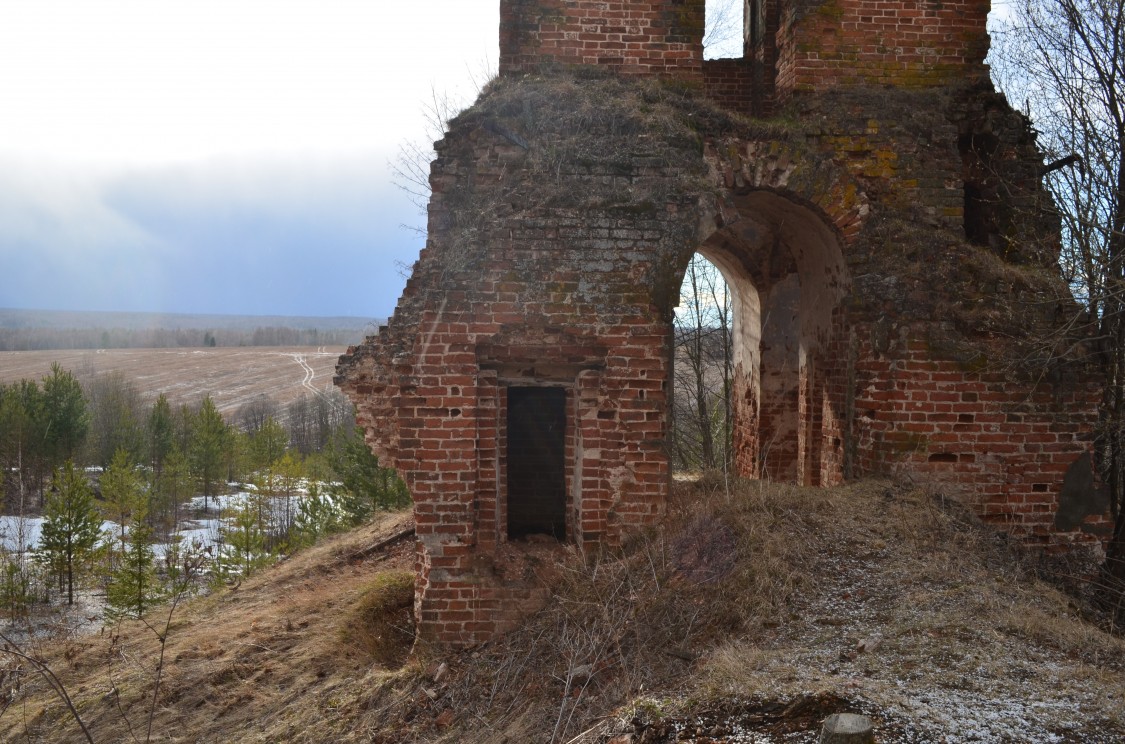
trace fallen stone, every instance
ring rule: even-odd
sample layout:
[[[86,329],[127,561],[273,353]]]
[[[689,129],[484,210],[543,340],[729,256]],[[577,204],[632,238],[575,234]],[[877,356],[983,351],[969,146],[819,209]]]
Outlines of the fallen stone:
[[[822,727],[818,744],[873,744],[875,740],[872,721],[869,717],[857,714],[847,713],[839,713],[828,716]]]

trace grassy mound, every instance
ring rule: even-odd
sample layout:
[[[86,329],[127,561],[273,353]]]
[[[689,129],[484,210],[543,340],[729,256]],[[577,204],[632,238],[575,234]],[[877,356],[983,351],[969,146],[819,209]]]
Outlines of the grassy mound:
[[[381,552],[365,551],[406,527],[406,514],[351,532],[264,571],[233,590],[192,602],[178,613],[168,637],[160,687],[152,704],[159,643],[141,622],[34,651],[60,678],[97,742],[144,740],[150,714],[154,742],[544,742],[600,744],[630,733],[634,742],[814,742],[818,723],[831,712],[862,712],[874,718],[880,743],[959,740],[970,731],[980,741],[1121,741],[1125,734],[1125,642],[1103,633],[1079,602],[1037,579],[1034,565],[934,489],[874,480],[823,490],[754,483],[725,484],[706,479],[677,485],[665,525],[634,537],[623,549],[584,554],[562,545],[541,569],[554,591],[550,603],[509,635],[461,653],[418,645],[410,662],[395,669],[406,646],[398,614],[407,608],[414,544],[406,539]],[[16,690],[0,720],[0,741],[85,741],[61,703],[30,665],[9,659],[5,671]]]

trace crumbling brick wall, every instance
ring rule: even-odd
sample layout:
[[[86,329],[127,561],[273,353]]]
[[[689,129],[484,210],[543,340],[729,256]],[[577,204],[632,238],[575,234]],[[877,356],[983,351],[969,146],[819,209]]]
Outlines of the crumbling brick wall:
[[[541,598],[543,591],[517,543],[536,531],[583,548],[621,542],[628,532],[659,520],[670,483],[667,436],[672,354],[671,318],[687,262],[697,250],[722,269],[735,302],[734,456],[740,474],[818,485],[899,469],[955,483],[978,512],[1033,543],[1050,547],[1095,539],[1106,524],[1105,507],[1093,487],[1089,456],[1098,381],[1060,350],[1081,342],[1060,329],[1057,317],[1073,307],[1056,269],[1057,233],[1038,183],[1038,157],[1029,127],[980,76],[985,37],[981,5],[967,5],[956,18],[899,3],[759,4],[761,35],[747,40],[745,60],[723,60],[712,76],[701,57],[702,1],[605,2],[503,1],[501,75],[450,127],[432,167],[428,238],[394,315],[383,330],[341,358],[337,382],[350,394],[374,452],[403,475],[415,500],[418,541],[417,613],[422,634],[440,643],[471,644],[501,632]],[[529,505],[518,481],[540,466],[514,453],[535,427],[553,430],[548,460],[562,464]],[[935,23],[946,44],[935,57],[899,51],[850,52],[845,42],[861,26],[883,42],[929,44]],[[828,38],[823,65],[811,65],[814,40]],[[515,401],[526,401],[537,418],[528,426]]]

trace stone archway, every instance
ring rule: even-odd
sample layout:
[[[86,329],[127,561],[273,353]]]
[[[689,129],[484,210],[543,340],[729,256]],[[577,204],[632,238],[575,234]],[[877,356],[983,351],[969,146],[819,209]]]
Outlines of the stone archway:
[[[720,270],[732,296],[734,378],[732,396],[734,463],[739,475],[812,485],[839,481],[842,456],[839,432],[843,395],[831,396],[827,380],[838,365],[829,355],[833,340],[841,336],[839,308],[847,287],[846,270],[837,232],[818,209],[798,203],[790,196],[770,190],[754,190],[729,197],[722,211],[722,227],[707,223],[707,233],[697,251]]]

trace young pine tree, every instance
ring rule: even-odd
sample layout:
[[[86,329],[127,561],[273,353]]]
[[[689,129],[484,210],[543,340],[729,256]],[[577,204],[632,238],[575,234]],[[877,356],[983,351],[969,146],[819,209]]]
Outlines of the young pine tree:
[[[64,466],[55,471],[49,492],[45,499],[44,518],[39,548],[41,559],[66,587],[68,604],[73,604],[75,578],[88,561],[100,537],[102,520],[94,502],[93,492],[84,474],[75,468],[70,460]]]
[[[126,545],[117,568],[113,573],[107,588],[107,603],[106,614],[108,618],[131,617],[138,618],[159,601],[162,587],[154,566],[154,551],[151,543],[152,531],[144,520],[136,517],[129,530]]]
[[[298,501],[293,527],[294,547],[313,545],[323,536],[340,531],[345,528],[344,522],[345,516],[331,499],[321,494],[319,485],[314,481],[309,484],[307,497]]]
[[[271,558],[266,546],[266,534],[263,528],[264,501],[265,497],[261,494],[256,494],[234,510],[233,516],[223,520],[220,532],[224,544],[213,569],[213,578],[225,581],[232,572],[246,578],[259,568],[269,563]]]
[[[382,467],[365,443],[362,430],[357,427],[350,432],[342,432],[334,441],[329,452],[329,460],[338,480],[331,487],[331,495],[347,515],[348,525],[356,525],[368,520],[375,511],[400,508],[410,504],[410,496],[405,485],[391,469]]]
[[[142,519],[146,510],[147,497],[143,489],[142,479],[135,469],[132,459],[126,449],[120,447],[115,453],[109,466],[104,473],[101,480],[102,493],[104,502],[103,507],[107,518],[118,523],[118,534],[120,551],[125,552],[127,542],[126,533],[128,526]]]

